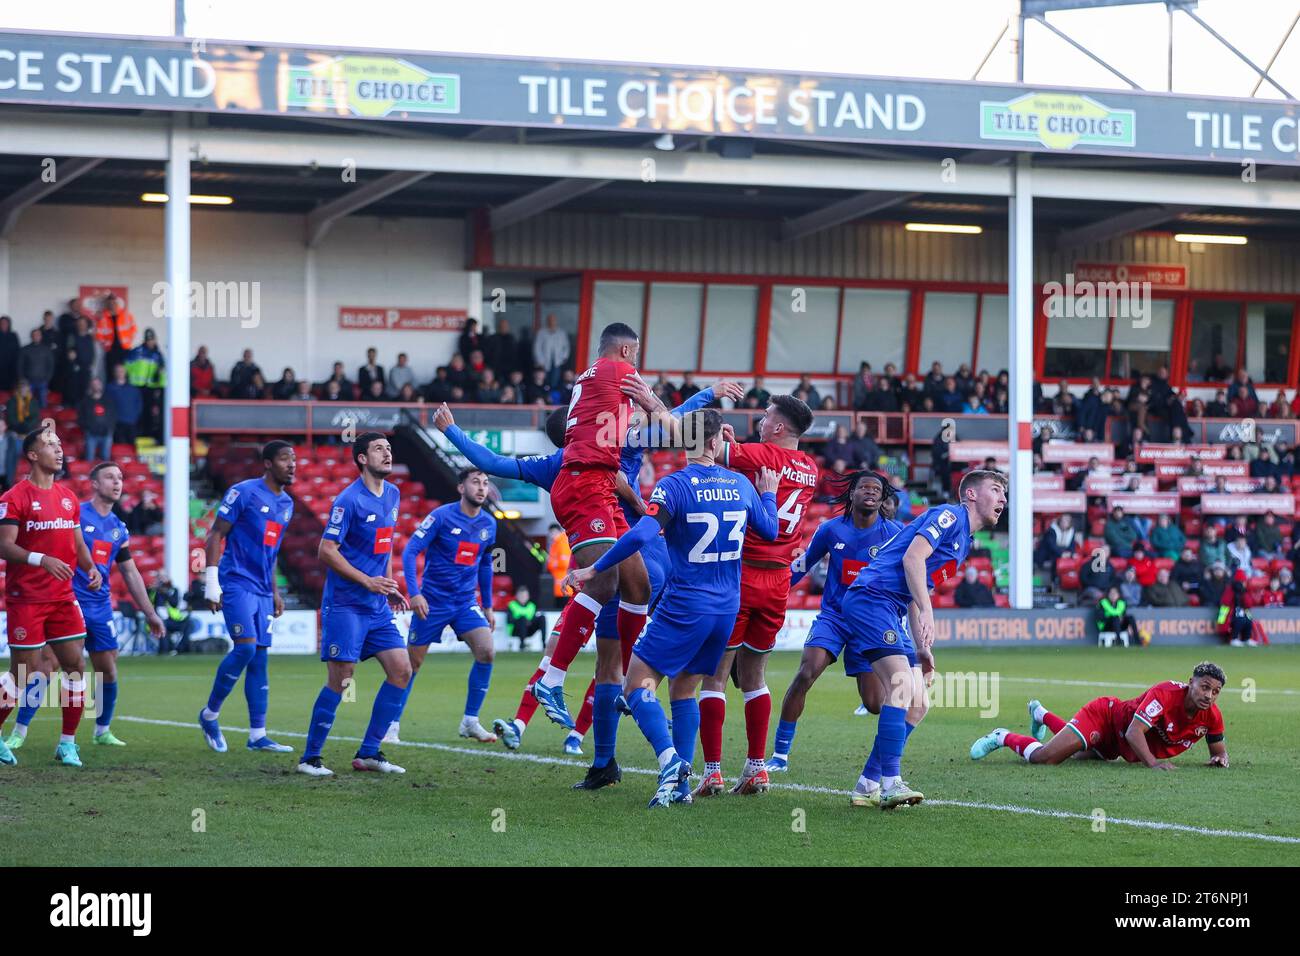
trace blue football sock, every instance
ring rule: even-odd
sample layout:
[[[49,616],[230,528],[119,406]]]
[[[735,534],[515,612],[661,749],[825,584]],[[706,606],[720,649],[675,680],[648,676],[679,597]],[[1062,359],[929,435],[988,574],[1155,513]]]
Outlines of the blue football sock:
[[[607,766],[615,757],[619,714],[615,704],[622,691],[621,684],[600,684],[595,686],[592,716],[592,729],[595,751],[595,757],[591,766],[598,768]]]
[[[655,693],[646,688],[633,692],[628,701],[634,719],[643,734],[652,747],[657,757],[673,749],[672,739],[669,732],[665,715]]]
[[[118,693],[118,683],[114,681],[104,681],[100,689],[95,724],[95,730],[96,734],[106,732],[110,726],[115,710]]]
[[[249,713],[249,728],[256,730],[265,730],[269,699],[269,671],[268,648],[259,646],[247,667],[245,679],[245,692]]]
[[[23,704],[18,710],[16,723],[24,727],[29,726],[44,699],[45,692],[48,686],[48,679],[42,674],[38,672],[30,677],[24,690],[23,697]]]
[[[900,772],[901,757],[906,743],[906,709],[885,705],[881,709],[876,742],[880,750],[882,777],[898,777]]]
[[[223,703],[256,653],[256,647],[253,642],[249,641],[235,644],[219,664],[207,706],[207,710],[218,714]]]
[[[342,699],[341,694],[326,686],[323,687],[314,704],[307,736],[307,741],[304,752],[304,759],[320,756],[336,715],[337,709]]]
[[[475,717],[479,715],[484,699],[489,688],[493,664],[476,661],[472,665],[468,676],[466,700],[464,716]]]
[[[774,755],[788,757],[792,743],[796,733],[797,725],[795,721],[780,720],[775,734]]]
[[[873,743],[872,749],[864,766],[862,775],[867,779],[879,782],[881,778],[881,760],[878,738]]]
[[[695,745],[700,725],[700,713],[698,700],[694,697],[671,701],[672,725],[672,736],[674,748],[682,759],[688,763],[694,763]]]
[[[909,738],[912,733],[916,728],[916,725],[911,724],[910,722],[905,725],[905,740]]]
[[[404,713],[414,682],[419,673],[418,669],[413,668],[410,678],[405,689],[402,690],[402,694],[397,714],[393,719],[399,721]]]
[[[398,719],[401,713],[405,689],[384,681],[381,685],[374,700],[370,722],[359,751],[360,755],[364,757],[374,756],[380,750],[380,742],[385,735],[391,722]]]

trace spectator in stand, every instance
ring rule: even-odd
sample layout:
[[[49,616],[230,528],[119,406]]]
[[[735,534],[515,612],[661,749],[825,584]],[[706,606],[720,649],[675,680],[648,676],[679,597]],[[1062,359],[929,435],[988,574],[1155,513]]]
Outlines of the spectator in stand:
[[[1270,510],[1256,523],[1253,535],[1248,541],[1256,556],[1272,559],[1279,559],[1283,557],[1282,536],[1275,514]]]
[[[1225,532],[1224,539],[1226,543],[1231,543],[1240,538],[1249,538],[1249,532],[1248,523],[1245,515],[1237,515],[1232,519],[1232,523]]]
[[[535,336],[533,348],[533,358],[535,365],[545,370],[547,385],[551,388],[557,387],[560,381],[562,372],[571,361],[571,348],[568,333],[559,327],[555,314],[547,314],[544,327]]]
[[[18,336],[13,330],[13,325],[11,317],[7,315],[0,315],[0,391],[11,391],[15,386],[18,376],[18,362],[21,345]]]
[[[571,368],[567,368],[562,371],[560,383],[555,396],[554,404],[567,406],[571,400],[574,387],[576,383],[576,374]],[[691,387],[698,391],[698,387],[692,384]]]
[[[1256,572],[1252,565],[1253,554],[1247,537],[1243,535],[1235,538],[1226,544],[1227,561],[1228,567],[1234,574],[1238,571],[1243,571],[1248,575]]]
[[[518,397],[513,386],[508,384],[501,387],[500,393],[499,404],[510,405],[517,404]]]
[[[857,407],[864,411],[887,413],[894,413],[900,410],[898,395],[894,389],[890,379],[883,376],[876,378],[876,387],[865,394],[861,402]]]
[[[125,302],[116,296],[110,295],[104,298],[104,307],[96,318],[95,327],[96,338],[106,357],[106,367],[110,369],[115,365],[123,364],[134,347],[137,333],[136,319],[126,308]],[[75,299],[70,304],[79,310],[80,305]]]
[[[1249,597],[1246,586],[1246,577],[1244,573],[1238,573],[1233,576],[1230,587],[1225,589],[1221,598],[1217,620],[1220,632],[1225,638],[1229,638],[1231,646],[1243,646],[1256,643],[1253,634],[1253,620],[1248,609]]]
[[[1119,586],[1120,594],[1130,606],[1140,606],[1143,601],[1143,592],[1142,585],[1138,582],[1136,570],[1130,565],[1123,572]]]
[[[755,407],[766,408],[771,398],[771,394],[765,387],[765,381],[763,376],[756,376],[752,387],[745,393],[744,400],[748,400],[752,397],[756,402]]]
[[[1074,552],[1078,541],[1078,536],[1073,524],[1073,517],[1069,514],[1063,514],[1058,516],[1043,532],[1035,549],[1034,558],[1035,564],[1043,567],[1054,568],[1057,560],[1061,557]]]
[[[368,400],[374,400],[375,393],[371,387],[371,382],[378,381],[381,387],[379,393],[381,401],[386,387],[384,368],[377,363],[377,351],[374,347],[366,349],[366,363],[358,369],[358,376],[357,383],[363,396],[366,396]]]
[[[1226,568],[1226,545],[1219,535],[1218,528],[1213,524],[1205,524],[1202,534],[1202,541],[1199,553],[1201,560],[1207,567],[1211,567],[1216,563],[1224,563]]]
[[[332,368],[332,373],[325,383],[327,390],[329,382],[335,382],[339,387],[340,400],[351,401],[355,395],[353,384],[347,379],[342,362],[334,362]]]
[[[944,387],[937,400],[936,404],[939,410],[951,414],[957,414],[961,412],[963,401],[963,397],[957,389],[956,381],[953,376],[947,376],[944,381]]]
[[[1126,459],[1135,456],[1139,447],[1148,440],[1143,427],[1135,425],[1131,427],[1123,441],[1117,443],[1117,456]]]
[[[299,390],[299,383],[294,372],[291,367],[284,367],[281,378],[271,386],[271,398],[281,401],[291,400]]]
[[[854,447],[849,437],[848,429],[843,425],[837,425],[833,437],[829,439],[823,449],[823,461],[833,461],[840,459],[847,461],[854,460]]]
[[[1187,414],[1190,419],[1198,419],[1206,417],[1208,415],[1206,403],[1199,398],[1196,398],[1191,400],[1187,407]]]
[[[325,385],[325,391],[322,400],[329,402],[341,402],[345,400],[343,394],[339,381],[335,379],[329,379]]]
[[[232,394],[242,393],[245,387],[255,373],[261,373],[260,367],[253,361],[253,350],[245,349],[240,360],[233,366],[229,378],[229,389]],[[206,359],[206,348],[200,350]]]
[[[383,402],[387,400],[384,383],[377,379],[372,379],[369,385],[369,389],[362,395],[362,400],[368,402]]]
[[[1280,607],[1286,604],[1287,592],[1282,586],[1279,575],[1275,575],[1270,578],[1269,585],[1260,595],[1259,606],[1274,607]]]
[[[1134,569],[1138,584],[1145,588],[1155,583],[1157,570],[1154,559],[1148,555],[1143,547],[1138,546],[1134,548],[1133,556],[1129,561],[1129,567]]]
[[[496,320],[496,327],[494,332],[486,337],[483,349],[488,367],[493,370],[498,381],[505,381],[516,368],[517,341],[511,332],[508,319],[503,316]]]
[[[1278,578],[1284,593],[1284,606],[1300,606],[1300,588],[1297,588],[1293,572],[1290,568],[1284,566],[1279,569]]]
[[[968,564],[965,569],[963,579],[954,591],[954,599],[957,606],[962,608],[985,607],[992,607],[996,604],[992,590],[985,584],[980,582],[978,570],[972,565]]]
[[[688,371],[683,373],[683,382],[681,387],[678,391],[678,400],[677,404],[681,404],[693,397],[701,390],[694,380],[694,374]]]
[[[1232,377],[1233,369],[1227,365],[1222,354],[1215,354],[1212,362],[1208,368],[1204,371],[1204,379],[1207,381],[1220,381],[1225,382]]]
[[[851,443],[853,454],[851,461],[854,468],[869,468],[874,469],[878,467],[882,454],[881,450],[870,434],[867,422],[861,419],[856,425]]]
[[[524,387],[523,394],[524,402],[531,405],[542,404],[548,404],[550,391],[546,383],[546,371],[539,367],[534,367],[530,381]]]
[[[458,404],[469,400],[464,391],[460,386],[452,386],[450,390],[450,397],[449,402],[452,404]]]
[[[1285,440],[1279,440],[1273,445],[1274,454],[1277,464],[1277,474],[1280,482],[1293,476],[1295,469],[1295,455],[1293,451]]]
[[[820,410],[829,412],[837,410],[837,405],[835,400],[832,396],[828,395],[822,398]],[[708,407],[721,407],[719,401],[716,397]]]
[[[941,361],[932,362],[931,371],[925,376],[923,387],[924,392],[938,401],[938,396],[944,391],[947,377],[944,373]]]
[[[129,533],[135,535],[153,535],[162,533],[163,514],[154,491],[146,487],[141,494],[140,500],[132,510],[127,513],[126,522]]]
[[[1105,591],[1105,595],[1098,603],[1095,613],[1095,622],[1100,633],[1113,633],[1118,637],[1124,635],[1126,644],[1132,643],[1137,631],[1136,622],[1127,611],[1136,603],[1123,594],[1123,586],[1112,586]]]
[[[452,356],[447,368],[447,387],[459,387],[467,394],[471,393],[476,382],[473,374],[468,367],[467,360],[458,353]]]
[[[423,402],[423,399],[416,390],[414,385],[408,382],[401,389],[398,394],[389,400],[400,403],[414,404]]]
[[[848,463],[843,459],[834,459],[831,464],[830,469],[821,471],[819,482],[815,490],[814,501],[821,503],[832,503],[845,487],[845,477],[848,470]]]
[[[1268,407],[1264,414],[1269,418],[1288,419],[1294,417],[1291,408],[1291,404],[1286,395],[1285,389],[1279,389],[1274,400]]]
[[[983,387],[982,383],[976,383],[975,387],[968,391],[960,410],[961,414],[988,414],[988,410],[985,406],[984,399],[982,392]]]
[[[35,328],[31,333],[31,342],[21,349],[18,358],[18,377],[27,381],[38,408],[46,407],[49,384],[55,372],[55,356],[44,343],[42,331]]]
[[[1241,416],[1252,417],[1258,414],[1259,408],[1259,400],[1252,380],[1245,368],[1238,370],[1233,381],[1229,386],[1227,392],[1229,401],[1236,401]]]
[[[1215,394],[1214,399],[1205,407],[1205,414],[1207,417],[1218,418],[1229,417],[1229,411],[1226,391],[1220,388]]]
[[[957,387],[958,392],[964,395],[972,388],[975,380],[973,376],[969,364],[963,363],[959,367],[953,377]]]
[[[501,402],[502,390],[491,366],[484,369],[473,400],[487,404],[497,404]]]
[[[1139,543],[1139,536],[1137,530],[1132,523],[1126,519],[1123,508],[1117,505],[1112,509],[1111,514],[1105,525],[1104,536],[1106,542],[1115,556],[1128,558],[1133,555],[1135,546]]]
[[[891,474],[888,479],[897,501],[895,520],[905,524],[910,522],[914,516],[914,508],[911,496],[907,489],[903,478],[897,474]]]
[[[1162,514],[1158,516],[1156,527],[1152,529],[1150,538],[1152,546],[1158,556],[1168,558],[1176,558],[1185,547],[1186,539],[1184,532],[1171,519],[1170,514]]]
[[[314,401],[316,397],[312,390],[311,382],[304,380],[298,380],[295,384],[295,390],[292,396],[292,400],[297,401]]]
[[[112,402],[107,399],[102,381],[95,377],[90,383],[87,395],[77,404],[78,423],[85,437],[85,459],[92,462],[113,460],[111,449],[116,423],[116,414]]]
[[[813,384],[808,374],[802,374],[797,387],[804,389],[807,393],[807,397],[806,401],[810,408],[816,408],[820,406],[822,398],[818,390]]]
[[[1200,589],[1200,602],[1203,607],[1217,608],[1221,605],[1224,593],[1231,583],[1227,573],[1226,563],[1222,561],[1216,561],[1211,563],[1203,578]]]
[[[89,320],[83,316],[78,319],[73,333],[68,338],[68,348],[66,353],[67,369],[64,382],[62,400],[64,405],[73,405],[88,393],[90,380],[98,376],[100,361],[98,346]]]
[[[1280,493],[1282,489],[1276,476],[1270,474],[1263,479],[1263,483],[1256,491],[1257,494],[1271,494]]]
[[[452,386],[449,377],[449,370],[447,366],[437,366],[434,379],[425,387],[424,392],[426,400],[431,403],[439,403],[451,401],[451,390]]]
[[[1203,564],[1192,549],[1185,547],[1175,564],[1172,573],[1172,579],[1188,593],[1195,593],[1199,590],[1202,578],[1205,572]]]
[[[1171,581],[1171,571],[1166,568],[1160,568],[1156,574],[1156,580],[1150,585],[1144,588],[1143,600],[1145,604],[1155,607],[1183,607],[1188,605],[1189,601],[1186,593],[1182,587]]]
[[[10,430],[21,439],[40,425],[40,408],[26,379],[19,379],[12,395],[7,403],[5,417]]]
[[[506,612],[506,622],[508,635],[517,641],[519,650],[523,650],[525,642],[531,637],[537,637],[539,651],[543,649],[546,640],[545,619],[532,600],[527,586],[521,584],[516,589],[514,598],[509,602]]]
[[[503,397],[503,404],[523,404],[526,386],[523,374],[519,369],[515,369],[510,372],[508,380],[503,387],[503,393],[507,386],[511,391],[512,398],[510,402],[506,402]]]
[[[899,411],[903,411],[906,404],[908,410],[920,410],[925,394],[914,374],[909,373],[900,380],[895,379],[895,394]]]
[[[1250,464],[1249,469],[1251,477],[1264,478],[1271,476],[1276,478],[1279,474],[1279,470],[1271,448],[1267,446],[1259,446],[1258,455]]]
[[[407,353],[403,352],[397,355],[397,364],[388,371],[386,392],[390,397],[399,395],[407,384],[414,387],[416,383],[414,373],[410,366]]]
[[[1080,569],[1080,578],[1081,592],[1079,598],[1079,606],[1085,606],[1095,603],[1110,589],[1119,585],[1118,577],[1106,558],[1105,550],[1097,549],[1093,554],[1085,556],[1085,560]]]
[[[471,356],[473,352],[483,350],[483,338],[479,331],[479,326],[476,319],[467,319],[462,332],[458,340],[458,353],[465,361],[467,365],[471,363]]]
[[[866,410],[865,404],[867,397],[877,389],[869,362],[863,361],[860,365],[859,372],[854,380],[853,393],[853,406],[855,410]],[[892,391],[893,386],[891,374],[885,374],[881,376],[886,382],[887,388]]]
[[[247,387],[247,393],[245,397],[249,400],[266,400],[268,393],[268,388],[264,379],[261,373],[257,372],[252,377]]]
[[[119,365],[113,368],[113,381],[106,387],[106,393],[114,408],[117,422],[114,434],[114,441],[118,443],[133,444],[139,436],[139,423],[143,414],[144,405],[142,391],[128,381],[125,366]]]
[[[4,417],[0,415],[0,489],[7,490],[15,481],[18,462],[21,449],[21,441],[15,433],[10,430]]]
[[[192,397],[211,397],[215,381],[215,369],[209,358],[208,347],[200,345],[195,357],[190,364],[190,388]]]
[[[564,591],[562,582],[568,571],[571,558],[571,548],[567,536],[557,523],[552,523],[548,529],[548,555],[546,566],[553,583],[553,596],[557,607],[563,607],[569,599]]]

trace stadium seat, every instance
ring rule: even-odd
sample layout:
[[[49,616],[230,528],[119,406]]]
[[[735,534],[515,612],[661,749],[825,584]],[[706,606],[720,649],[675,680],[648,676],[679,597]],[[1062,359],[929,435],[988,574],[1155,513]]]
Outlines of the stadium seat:
[[[1128,565],[1128,560],[1121,557],[1112,557],[1108,560],[1115,573],[1122,574]]]
[[[994,594],[995,602],[995,606],[1001,608],[1006,608],[1010,607],[1009,598],[1004,594],[999,592]]]

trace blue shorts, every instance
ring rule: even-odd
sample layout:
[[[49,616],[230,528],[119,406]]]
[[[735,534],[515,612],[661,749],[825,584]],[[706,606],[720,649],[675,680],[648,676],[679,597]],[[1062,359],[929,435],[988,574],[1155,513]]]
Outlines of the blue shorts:
[[[883,657],[894,655],[905,655],[912,664],[916,664],[915,648],[908,628],[901,623],[906,608],[900,608],[893,599],[863,587],[850,587],[841,603],[841,616],[848,626],[849,637],[846,647],[862,660],[873,663]]]
[[[462,606],[458,609],[444,608],[430,605],[428,616],[423,620],[413,615],[409,635],[409,643],[414,646],[426,646],[432,643],[442,643],[445,628],[450,626],[458,638],[472,631],[490,627],[481,609],[476,605]]]
[[[274,606],[273,597],[238,591],[224,591],[221,596],[222,610],[228,633],[232,639],[254,638],[258,647],[270,647],[272,642],[271,625]]]
[[[374,611],[345,607],[324,607],[321,612],[321,660],[326,661],[355,662],[367,659],[383,651],[391,649],[404,649],[406,645],[391,610]]]
[[[814,619],[804,647],[817,647],[827,651],[835,660],[843,656],[845,675],[850,676],[872,672],[871,664],[851,647],[846,649],[850,639],[850,627],[836,612],[824,610]]]
[[[634,654],[655,670],[670,678],[686,673],[708,675],[715,673],[725,653],[728,640],[735,624],[736,609],[725,613],[701,613],[696,610],[675,608],[670,598],[660,604],[651,622],[633,647]]]
[[[661,592],[667,578],[670,562],[665,539],[661,536],[656,536],[640,552],[647,569],[650,585],[650,605],[653,605],[656,598]],[[595,625],[595,637],[600,638],[618,639],[617,615],[619,601],[617,597],[603,605]]]
[[[113,622],[111,618],[105,621],[86,620],[85,650],[89,653],[94,653],[118,650],[119,647]]]

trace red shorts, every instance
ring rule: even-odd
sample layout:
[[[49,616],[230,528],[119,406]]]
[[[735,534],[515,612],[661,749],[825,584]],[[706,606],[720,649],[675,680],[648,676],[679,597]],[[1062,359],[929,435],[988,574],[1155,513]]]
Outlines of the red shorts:
[[[557,519],[565,531],[572,551],[577,551],[581,546],[602,542],[612,544],[629,529],[615,492],[615,471],[597,468],[562,468],[556,478],[551,491],[551,504]]]
[[[791,574],[789,567],[767,568],[742,565],[740,609],[727,646],[729,650],[744,646],[757,653],[768,653],[774,649],[777,635],[784,625]]]
[[[1113,725],[1112,714],[1113,708],[1121,703],[1120,699],[1115,697],[1101,697],[1091,701],[1082,708],[1067,722],[1067,728],[1072,731],[1083,741],[1085,748],[1093,750],[1106,759],[1113,759],[1121,755],[1118,737]]]
[[[7,606],[7,636],[10,647],[17,648],[37,649],[47,644],[76,639],[85,639],[86,627],[81,611],[75,599],[61,602],[21,603],[9,602]]]

